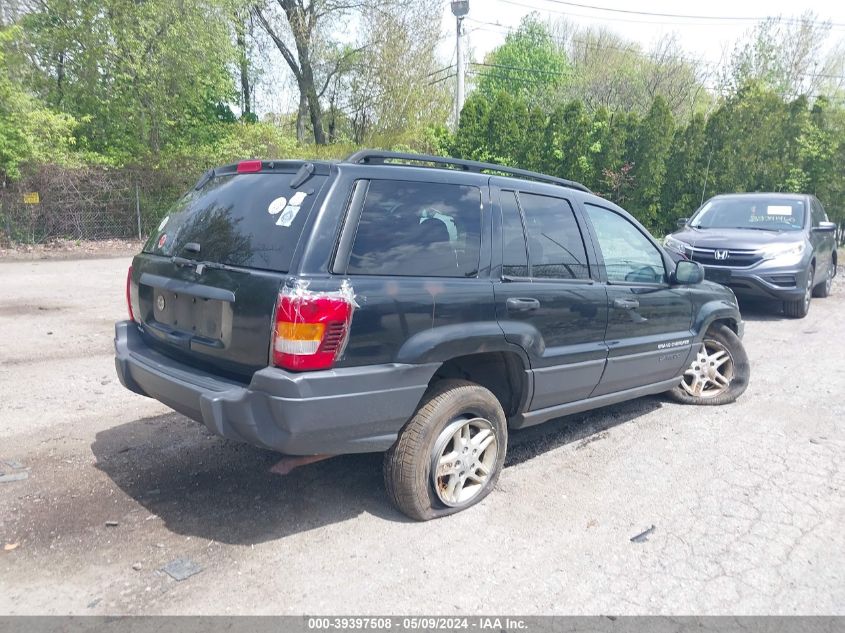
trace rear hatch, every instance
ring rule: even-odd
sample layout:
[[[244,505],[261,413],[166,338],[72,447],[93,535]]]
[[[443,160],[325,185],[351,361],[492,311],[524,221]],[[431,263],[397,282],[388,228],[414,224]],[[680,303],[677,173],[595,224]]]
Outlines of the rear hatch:
[[[135,319],[142,325],[145,338],[152,347],[179,360],[243,379],[268,364],[271,341],[273,313],[280,287],[290,267],[309,215],[329,174],[329,165],[251,161],[209,172],[175,204],[132,263],[131,294]]]

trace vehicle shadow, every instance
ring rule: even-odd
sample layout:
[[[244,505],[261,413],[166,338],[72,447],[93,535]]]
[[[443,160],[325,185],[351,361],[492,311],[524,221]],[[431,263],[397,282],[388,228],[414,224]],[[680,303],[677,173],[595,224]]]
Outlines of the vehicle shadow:
[[[783,311],[782,302],[774,300],[751,298],[740,298],[739,301],[740,312],[744,321],[771,321],[792,320],[787,318]]]
[[[108,476],[122,491],[162,520],[171,532],[231,544],[257,544],[350,519],[365,513],[396,522],[411,522],[391,506],[384,491],[381,454],[344,455],[296,469],[285,477],[269,472],[281,455],[216,437],[201,425],[176,413],[141,419],[98,432],[91,446],[97,468]],[[635,419],[663,405],[658,397],[650,397],[563,418],[511,434],[506,467],[519,464],[547,451],[576,442],[587,444],[602,438],[605,430]]]

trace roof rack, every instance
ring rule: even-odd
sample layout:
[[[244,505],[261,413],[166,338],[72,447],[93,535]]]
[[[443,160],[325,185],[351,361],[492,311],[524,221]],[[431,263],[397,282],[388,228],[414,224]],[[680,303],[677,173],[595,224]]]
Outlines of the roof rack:
[[[479,173],[487,173],[492,172],[570,188],[589,193],[592,193],[587,187],[577,182],[551,176],[536,172],[488,163],[438,156],[365,149],[357,151],[346,158],[345,162],[360,164],[403,165],[418,163],[431,163],[436,168],[458,168],[463,171]],[[429,165],[416,165],[426,167]]]

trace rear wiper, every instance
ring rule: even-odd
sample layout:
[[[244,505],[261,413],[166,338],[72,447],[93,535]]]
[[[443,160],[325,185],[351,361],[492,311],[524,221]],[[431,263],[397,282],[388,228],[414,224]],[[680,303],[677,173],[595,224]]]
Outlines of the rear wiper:
[[[315,170],[314,164],[310,163],[304,163],[297,172],[292,179],[289,186],[293,189],[297,188],[307,181],[313,174]]]
[[[176,256],[172,256],[170,259],[174,265],[182,267],[192,266],[196,267],[198,273],[201,273],[204,268],[233,271],[237,271],[236,268],[223,264],[215,262],[202,261]]]
[[[194,190],[198,191],[204,187],[209,181],[215,177],[215,169],[210,169],[204,173],[194,186]]]

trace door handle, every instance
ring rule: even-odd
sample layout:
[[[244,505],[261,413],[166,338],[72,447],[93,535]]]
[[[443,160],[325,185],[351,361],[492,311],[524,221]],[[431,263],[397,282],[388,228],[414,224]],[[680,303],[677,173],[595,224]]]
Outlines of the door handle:
[[[525,312],[539,309],[540,303],[537,299],[531,298],[509,298],[506,302],[507,309],[511,312]]]
[[[616,298],[613,303],[614,307],[617,308],[627,310],[632,310],[638,308],[640,304],[638,300],[634,299]]]

